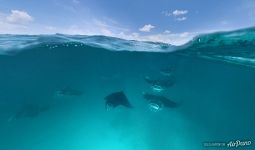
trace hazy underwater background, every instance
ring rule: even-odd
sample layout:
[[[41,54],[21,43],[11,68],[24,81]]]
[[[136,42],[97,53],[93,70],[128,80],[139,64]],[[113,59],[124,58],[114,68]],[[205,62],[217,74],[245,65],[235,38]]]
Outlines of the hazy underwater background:
[[[251,141],[252,145],[237,148],[246,150],[254,149],[255,123],[255,27],[236,31],[201,35],[183,46],[173,46],[161,43],[129,41],[109,37],[97,36],[39,35],[0,35],[0,150],[171,150],[231,149],[229,147],[205,147],[204,142],[210,142]],[[143,97],[144,92],[160,97],[164,97],[178,104],[178,107],[166,108],[156,112],[149,110],[148,101]],[[105,109],[105,97],[110,94],[122,90],[133,107],[129,108],[123,106],[119,106],[109,111]],[[174,82],[169,86],[163,86],[158,81],[167,81],[168,79]],[[157,87],[148,82],[148,78],[157,83]]]

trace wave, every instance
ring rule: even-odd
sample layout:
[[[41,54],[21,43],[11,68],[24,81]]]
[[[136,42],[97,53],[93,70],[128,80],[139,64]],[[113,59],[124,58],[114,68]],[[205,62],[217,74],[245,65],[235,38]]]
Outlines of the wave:
[[[255,68],[255,27],[251,28],[249,28],[232,31],[226,32],[220,32],[209,34],[200,35],[195,38],[184,46],[185,48],[177,52],[180,54],[187,56],[193,56],[212,60],[216,60],[230,63],[253,67]]]
[[[148,42],[139,41],[131,40],[126,40],[114,37],[100,36],[75,35],[54,34],[56,35],[10,35],[0,35],[0,53],[3,54],[8,54],[8,53],[20,51],[33,48],[41,47],[56,48],[60,46],[71,47],[78,47],[76,48],[88,46],[93,47],[116,51],[137,51],[160,52],[170,52],[175,50],[177,47],[166,43]]]
[[[170,44],[164,43],[143,41],[127,40],[122,39],[113,37],[101,36],[71,35],[58,34],[52,35],[10,35],[6,34],[4,35],[0,35],[0,54],[11,54],[14,52],[19,52],[24,50],[36,48],[41,47],[52,49],[60,47],[82,48],[87,46],[106,49],[106,50],[117,51],[132,51],[155,52],[172,52],[186,56],[198,57],[206,59],[216,60],[248,66],[255,67],[255,27],[232,31],[212,33],[200,35],[196,37],[192,40],[185,44],[180,46],[175,46]]]

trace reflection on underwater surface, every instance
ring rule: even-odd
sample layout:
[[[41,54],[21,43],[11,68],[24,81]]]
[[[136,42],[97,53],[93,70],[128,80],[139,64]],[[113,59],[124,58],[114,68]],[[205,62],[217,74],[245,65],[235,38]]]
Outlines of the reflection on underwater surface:
[[[128,150],[132,149],[147,150],[154,150],[159,149],[163,150],[176,149],[192,150],[207,149],[203,143],[222,141],[227,143],[238,140],[242,141],[249,140],[253,143],[255,132],[254,128],[255,124],[254,113],[255,86],[254,81],[255,70],[252,68],[192,57],[187,57],[178,53],[153,53],[149,52],[109,51],[104,49],[87,46],[80,46],[76,47],[71,44],[67,47],[61,44],[54,49],[42,46],[32,47],[15,55],[0,55],[0,112],[0,148],[7,150],[70,150],[90,149],[99,150]],[[116,107],[110,111],[105,110],[106,97],[123,90],[109,99],[127,101],[133,105],[131,109],[122,106]],[[147,108],[150,103],[154,110],[170,104],[169,109],[163,109],[154,112]],[[243,146],[244,149],[254,149],[254,144]],[[165,89],[160,92],[154,89],[155,86]],[[220,149],[230,149],[225,146]],[[165,81],[170,80],[171,84]]]

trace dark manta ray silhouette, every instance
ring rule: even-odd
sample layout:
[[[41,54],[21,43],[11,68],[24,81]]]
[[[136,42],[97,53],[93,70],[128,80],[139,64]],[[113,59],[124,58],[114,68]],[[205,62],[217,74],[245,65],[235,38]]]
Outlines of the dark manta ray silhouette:
[[[128,108],[132,108],[132,105],[131,105],[123,91],[119,91],[121,92],[115,92],[105,97],[106,102],[105,103],[106,110],[109,110],[116,107],[121,105]]]
[[[22,118],[33,118],[37,117],[40,113],[44,112],[50,109],[50,105],[42,105],[32,104],[28,104],[21,107],[21,108],[16,111],[14,115],[9,118],[8,121],[16,120]]]
[[[174,78],[157,79],[151,79],[151,78],[147,76],[144,78],[147,83],[153,86],[160,86],[164,88],[168,88],[174,85],[175,82]]]
[[[59,96],[80,96],[84,93],[83,92],[69,87],[65,87],[62,89],[57,91],[56,94]]]
[[[151,94],[145,93],[143,93],[144,100],[145,98],[149,103],[150,108],[152,111],[156,111],[160,110],[164,107],[169,108],[174,108],[178,107],[178,104],[175,102],[163,96]]]

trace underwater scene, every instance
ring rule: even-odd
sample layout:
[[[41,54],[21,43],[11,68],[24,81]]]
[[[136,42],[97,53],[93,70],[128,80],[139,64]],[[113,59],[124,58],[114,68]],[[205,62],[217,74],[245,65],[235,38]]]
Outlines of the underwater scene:
[[[180,46],[175,46],[163,43],[128,40],[104,36],[92,36],[56,34],[52,35],[14,35],[0,34],[0,150],[174,150],[241,149],[250,150],[254,149],[255,123],[255,28],[247,28],[239,30],[199,35],[189,42]]]

